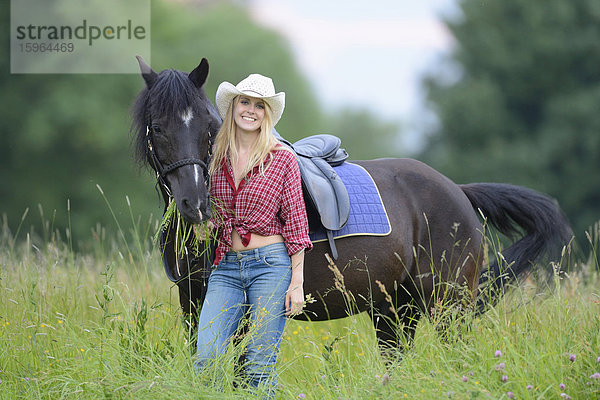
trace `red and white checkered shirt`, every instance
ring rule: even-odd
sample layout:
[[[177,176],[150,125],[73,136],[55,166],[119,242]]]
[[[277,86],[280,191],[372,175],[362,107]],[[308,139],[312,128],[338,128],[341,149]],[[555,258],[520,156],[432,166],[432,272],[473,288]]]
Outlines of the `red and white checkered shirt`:
[[[285,149],[276,149],[271,152],[272,160],[267,159],[268,166],[262,175],[256,166],[240,183],[236,191],[233,170],[229,157],[225,160],[220,168],[212,175],[210,191],[213,203],[213,222],[218,229],[218,243],[214,264],[217,265],[232,245],[232,230],[236,230],[242,238],[242,245],[248,246],[252,233],[268,236],[279,234],[283,236],[289,256],[303,249],[310,250],[313,246],[308,234],[308,223],[302,191],[300,171],[293,153]]]

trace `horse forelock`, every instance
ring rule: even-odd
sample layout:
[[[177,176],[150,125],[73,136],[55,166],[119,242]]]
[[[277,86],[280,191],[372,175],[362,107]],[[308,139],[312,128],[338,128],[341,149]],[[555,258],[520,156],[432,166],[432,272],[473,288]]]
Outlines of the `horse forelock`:
[[[205,94],[192,83],[187,74],[180,71],[172,70],[164,70],[159,74],[157,79],[150,90],[149,90],[151,113],[153,115],[179,119],[182,114],[191,112],[196,114],[199,108],[202,104],[201,97],[205,97]]]

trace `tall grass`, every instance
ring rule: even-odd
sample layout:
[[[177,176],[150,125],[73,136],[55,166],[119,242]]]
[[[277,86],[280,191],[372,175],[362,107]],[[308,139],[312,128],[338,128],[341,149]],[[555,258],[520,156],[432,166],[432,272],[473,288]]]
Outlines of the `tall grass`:
[[[29,234],[17,242],[4,223],[0,237],[0,399],[78,399],[99,398],[122,399],[246,399],[253,394],[235,385],[240,380],[234,369],[240,349],[232,349],[200,376],[195,374],[186,332],[181,319],[177,290],[165,277],[158,252],[150,239],[157,224],[143,224],[131,217],[131,229],[114,240],[107,239],[100,226],[93,229],[93,245],[85,253],[73,253],[69,237],[65,240],[48,229],[36,243]],[[533,399],[600,399],[600,293],[597,260],[599,229],[597,224],[588,237],[594,248],[588,261],[581,265],[562,266],[568,273],[555,273],[551,288],[541,289],[532,281],[519,285],[482,316],[468,315],[454,320],[443,339],[438,333],[438,318],[444,318],[442,309],[419,323],[413,346],[401,356],[384,360],[379,354],[371,321],[363,314],[336,321],[312,322],[289,321],[285,331],[278,363],[279,379],[278,399],[444,399],[504,398]],[[133,246],[124,244],[128,238]]]

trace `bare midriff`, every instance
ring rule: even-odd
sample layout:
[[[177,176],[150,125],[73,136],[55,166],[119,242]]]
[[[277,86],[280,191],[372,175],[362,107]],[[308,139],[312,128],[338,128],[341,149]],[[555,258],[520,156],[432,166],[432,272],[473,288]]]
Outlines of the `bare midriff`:
[[[265,236],[254,233],[251,233],[251,237],[248,246],[243,246],[241,237],[235,229],[232,232],[232,244],[231,251],[241,251],[253,249],[276,243],[284,242],[282,235],[277,235]]]

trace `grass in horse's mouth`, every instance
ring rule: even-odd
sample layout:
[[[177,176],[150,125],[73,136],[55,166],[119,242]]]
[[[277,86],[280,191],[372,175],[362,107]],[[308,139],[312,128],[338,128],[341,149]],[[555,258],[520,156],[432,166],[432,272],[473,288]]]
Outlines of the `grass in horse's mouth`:
[[[177,207],[175,200],[172,198],[164,214],[159,228],[154,237],[154,241],[158,242],[161,234],[165,232],[169,233],[170,230],[174,230],[175,238],[175,247],[176,253],[179,257],[183,257],[191,249],[195,257],[199,257],[205,252],[210,250],[210,241],[214,232],[208,220],[199,224],[191,224],[185,221]],[[205,246],[205,242],[208,237],[209,246]]]

